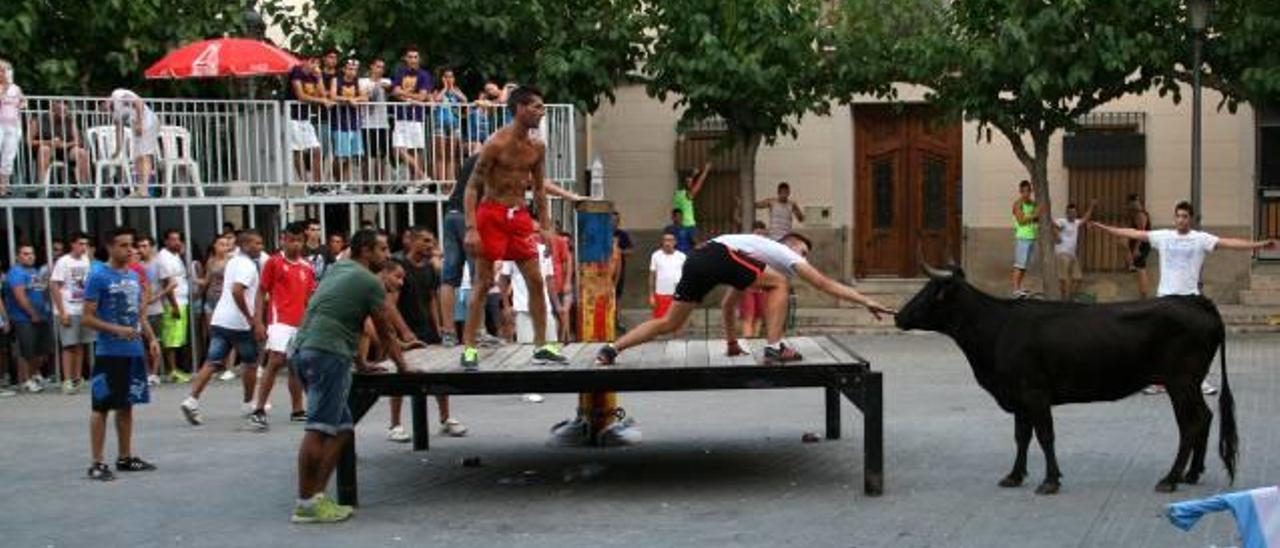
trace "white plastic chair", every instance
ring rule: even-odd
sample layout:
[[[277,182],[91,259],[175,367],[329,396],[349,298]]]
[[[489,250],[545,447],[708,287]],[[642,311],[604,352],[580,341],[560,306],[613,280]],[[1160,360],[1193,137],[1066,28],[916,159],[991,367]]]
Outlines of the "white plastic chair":
[[[117,154],[116,129],[114,125],[90,127],[87,131],[87,136],[91,161],[94,166],[94,172],[95,198],[101,198],[103,184],[110,184],[110,177],[113,170],[119,170],[121,187],[130,185],[132,181],[132,136],[130,131],[124,131],[124,142],[119,154]]]
[[[162,182],[165,186],[165,197],[171,197],[176,174],[180,169],[184,171],[197,196],[204,196],[199,166],[192,156],[191,147],[192,138],[189,130],[180,126],[165,125],[159,128],[159,165],[162,175]]]

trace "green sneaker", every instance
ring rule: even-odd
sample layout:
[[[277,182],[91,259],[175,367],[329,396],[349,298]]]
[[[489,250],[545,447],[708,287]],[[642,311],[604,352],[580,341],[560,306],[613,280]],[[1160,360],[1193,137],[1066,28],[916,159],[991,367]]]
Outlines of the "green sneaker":
[[[534,353],[532,362],[536,365],[563,365],[568,363],[568,359],[562,354],[559,345],[552,343],[548,343],[539,348]]]
[[[479,356],[477,348],[469,346],[464,348],[460,362],[462,368],[467,371],[474,371],[478,369],[479,365],[478,358]]]
[[[314,503],[310,508],[296,504],[291,519],[292,523],[334,523],[343,521],[350,518],[355,510],[350,506],[340,505],[321,494],[317,496]]]

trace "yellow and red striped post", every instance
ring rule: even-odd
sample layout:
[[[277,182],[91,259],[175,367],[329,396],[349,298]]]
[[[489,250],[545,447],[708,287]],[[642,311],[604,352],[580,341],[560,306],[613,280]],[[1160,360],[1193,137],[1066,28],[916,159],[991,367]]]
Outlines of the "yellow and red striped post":
[[[584,201],[577,205],[578,244],[577,248],[579,340],[583,342],[612,342],[616,337],[615,311],[617,306],[613,270],[613,203],[606,201]],[[580,393],[579,415],[591,423],[591,441],[596,442],[598,433],[616,421],[617,398],[615,392]]]

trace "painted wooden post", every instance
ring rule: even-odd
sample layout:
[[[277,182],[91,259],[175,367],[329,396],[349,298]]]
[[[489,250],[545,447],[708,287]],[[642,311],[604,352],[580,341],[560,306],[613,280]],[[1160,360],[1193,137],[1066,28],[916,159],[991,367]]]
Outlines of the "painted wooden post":
[[[616,337],[615,311],[617,306],[613,273],[613,203],[606,201],[588,201],[577,204],[577,228],[578,310],[579,340],[583,342],[612,342]],[[591,423],[591,442],[596,443],[598,433],[614,422],[617,406],[616,392],[582,393],[579,400],[579,415]]]

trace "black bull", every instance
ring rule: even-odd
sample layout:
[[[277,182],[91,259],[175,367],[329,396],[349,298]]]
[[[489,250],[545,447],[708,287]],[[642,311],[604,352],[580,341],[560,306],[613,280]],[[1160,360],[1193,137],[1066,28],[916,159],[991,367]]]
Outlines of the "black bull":
[[[1163,297],[1151,300],[1096,305],[993,298],[967,283],[962,269],[926,267],[931,281],[900,310],[896,318],[898,328],[934,331],[951,336],[965,355],[980,386],[993,396],[1000,408],[1014,415],[1017,455],[1011,472],[998,483],[1007,488],[1021,485],[1026,475],[1027,451],[1033,432],[1046,458],[1046,476],[1036,493],[1049,494],[1059,491],[1061,474],[1055,456],[1051,406],[1060,404],[1118,400],[1133,394],[1155,381],[1166,385],[1180,431],[1178,450],[1171,470],[1155,485],[1158,491],[1173,491],[1179,483],[1195,484],[1203,473],[1212,414],[1199,388],[1218,350],[1222,348],[1219,453],[1233,482],[1238,441],[1233,399],[1228,382],[1225,361],[1225,327],[1214,303],[1200,296]]]

